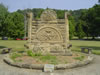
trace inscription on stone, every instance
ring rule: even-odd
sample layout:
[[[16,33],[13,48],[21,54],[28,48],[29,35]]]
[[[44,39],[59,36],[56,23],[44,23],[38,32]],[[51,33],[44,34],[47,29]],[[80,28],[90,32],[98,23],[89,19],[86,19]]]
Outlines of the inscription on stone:
[[[54,70],[54,65],[50,64],[45,64],[44,67],[44,72],[53,72]]]

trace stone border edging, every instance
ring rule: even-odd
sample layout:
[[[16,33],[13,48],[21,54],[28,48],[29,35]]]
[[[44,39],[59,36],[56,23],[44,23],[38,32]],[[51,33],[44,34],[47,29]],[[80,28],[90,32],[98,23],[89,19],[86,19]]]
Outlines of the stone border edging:
[[[92,56],[88,56],[88,58],[82,61],[75,62],[70,64],[61,64],[55,65],[56,69],[69,69],[79,67],[89,64],[91,61],[92,63],[93,57]]]
[[[43,69],[45,64],[25,64],[15,63],[11,58],[10,60],[9,55],[7,55],[4,57],[4,61],[8,64],[12,66],[18,67],[21,68],[34,69],[44,70]],[[82,61],[74,62],[76,63],[66,64],[62,64],[54,65],[55,70],[65,69],[69,69],[83,66],[89,64],[91,61],[92,63],[93,57],[92,56],[88,56],[88,58]]]

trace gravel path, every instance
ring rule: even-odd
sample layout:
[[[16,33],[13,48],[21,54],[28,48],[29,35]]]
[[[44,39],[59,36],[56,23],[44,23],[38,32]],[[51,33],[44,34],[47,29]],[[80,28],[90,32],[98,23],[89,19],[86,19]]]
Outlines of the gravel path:
[[[95,58],[93,62],[90,64],[83,67],[76,68],[72,69],[68,69],[61,71],[63,70],[59,70],[53,72],[55,73],[45,73],[40,70],[25,69],[21,68],[14,67],[10,66],[5,63],[4,63],[2,59],[3,59],[3,55],[0,55],[0,75],[100,75],[100,56],[94,55]]]

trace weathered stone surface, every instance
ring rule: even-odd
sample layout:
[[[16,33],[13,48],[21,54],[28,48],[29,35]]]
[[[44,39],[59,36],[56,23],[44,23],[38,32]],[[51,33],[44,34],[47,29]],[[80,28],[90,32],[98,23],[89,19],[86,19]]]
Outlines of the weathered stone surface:
[[[42,64],[31,64],[31,68],[34,69],[43,69],[44,67],[44,65]]]
[[[13,59],[12,61],[9,57],[5,57],[4,60],[7,64],[13,64]]]
[[[47,10],[43,12],[41,16],[41,20],[44,21],[53,21],[57,20],[57,15],[55,11],[51,10]]]
[[[22,67],[25,68],[29,68],[30,70],[31,66],[30,64],[22,64]]]
[[[69,31],[68,20],[66,12],[65,15],[65,19],[57,19],[57,15],[55,11],[49,9],[45,10],[42,14],[40,18],[40,20],[33,19],[35,18],[33,17],[32,13],[28,13],[27,15],[28,27],[28,40],[26,45],[24,46],[26,47],[33,50],[34,52],[38,52],[39,51],[44,54],[45,53],[51,53],[56,50],[58,50],[55,52],[60,52],[61,54],[66,51],[68,50],[67,47],[69,43]]]
[[[66,69],[66,64],[59,64],[54,67],[57,69]]]

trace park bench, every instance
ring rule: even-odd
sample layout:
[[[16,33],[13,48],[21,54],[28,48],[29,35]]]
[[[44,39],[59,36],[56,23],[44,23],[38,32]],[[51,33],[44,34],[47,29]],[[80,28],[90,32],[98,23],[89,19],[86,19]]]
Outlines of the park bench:
[[[4,48],[0,51],[3,51],[0,53],[5,54],[10,53],[12,49],[13,48]]]
[[[84,53],[91,54],[92,52],[92,48],[87,48],[83,47],[82,49],[81,47],[81,52]]]

